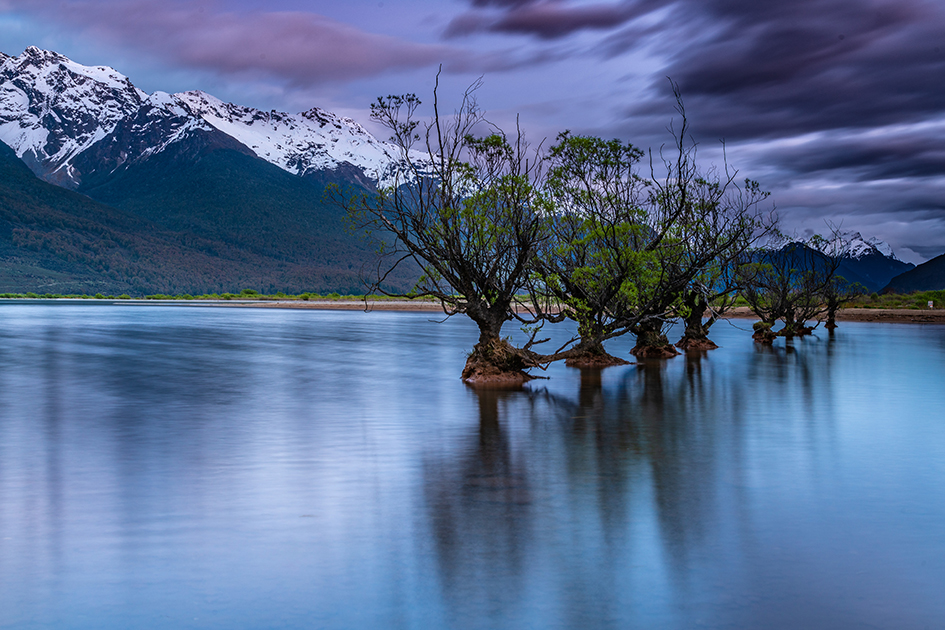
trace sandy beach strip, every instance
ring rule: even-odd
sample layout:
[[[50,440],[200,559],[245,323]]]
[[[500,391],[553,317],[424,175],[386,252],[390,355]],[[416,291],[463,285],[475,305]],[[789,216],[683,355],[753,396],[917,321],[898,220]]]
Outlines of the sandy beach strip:
[[[360,300],[312,300],[310,301],[275,301],[215,303],[222,306],[266,308],[312,309],[321,310],[355,310],[404,311],[442,313],[442,308],[439,303],[428,301],[394,300],[371,301],[366,304]],[[847,308],[839,311],[837,317],[838,321],[906,323],[945,323],[945,309],[885,309]],[[759,319],[746,307],[737,307],[725,315],[729,318],[748,319]]]
[[[214,305],[240,307],[271,308],[306,309],[320,310],[381,311],[405,311],[434,312],[443,313],[440,303],[427,300],[390,300],[370,301],[366,303],[362,300],[313,300],[303,301],[286,301],[265,301],[251,302],[245,301],[229,303],[225,302],[215,302]]]

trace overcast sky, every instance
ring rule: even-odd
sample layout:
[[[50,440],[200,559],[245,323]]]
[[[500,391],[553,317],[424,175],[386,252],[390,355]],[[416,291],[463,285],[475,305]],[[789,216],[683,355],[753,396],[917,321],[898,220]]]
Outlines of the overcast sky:
[[[522,127],[534,142],[563,130],[620,138],[647,149],[670,139],[666,130],[674,115],[668,76],[680,85],[703,163],[719,160],[719,140],[725,139],[729,162],[770,191],[786,228],[800,234],[825,231],[825,219],[889,242],[901,259],[917,263],[945,252],[945,4],[938,0],[627,0],[348,0],[344,1],[262,0],[178,2],[174,0],[0,0],[0,51],[17,56],[28,44],[57,51],[82,64],[113,66],[146,92],[200,89],[237,104],[295,112],[318,106],[366,122],[368,104],[378,95],[413,92],[428,102],[437,66],[444,66],[442,97],[448,102],[476,77],[484,77],[478,100],[491,119],[507,127],[519,114]]]

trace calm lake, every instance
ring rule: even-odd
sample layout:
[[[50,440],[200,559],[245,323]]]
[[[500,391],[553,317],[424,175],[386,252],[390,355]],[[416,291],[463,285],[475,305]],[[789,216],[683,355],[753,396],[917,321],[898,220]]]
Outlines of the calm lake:
[[[86,304],[0,304],[0,627],[21,629],[218,628],[537,628],[945,628],[945,326],[842,324],[832,339],[821,329],[814,337],[764,348],[751,342],[749,320],[718,323],[711,336],[722,348],[706,355],[607,369],[599,376],[555,365],[523,392],[478,393],[462,385],[458,375],[478,333],[467,320],[433,323],[429,314]],[[630,338],[609,345],[611,352],[626,357]],[[551,335],[562,341],[569,331],[555,326]]]

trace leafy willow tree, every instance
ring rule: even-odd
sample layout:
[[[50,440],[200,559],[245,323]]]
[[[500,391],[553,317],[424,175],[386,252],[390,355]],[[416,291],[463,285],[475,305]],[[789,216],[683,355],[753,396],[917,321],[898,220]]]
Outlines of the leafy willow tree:
[[[706,334],[719,311],[702,321],[707,309],[725,302],[734,290],[735,269],[755,241],[772,229],[775,219],[759,208],[768,195],[753,180],[736,183],[737,172],[729,168],[700,170],[679,88],[673,84],[681,125],[673,132],[674,152],[659,152],[664,174],[659,179],[650,154],[650,179],[641,178],[636,169],[645,153],[625,142],[562,133],[549,153],[548,190],[556,209],[552,222],[553,241],[536,261],[543,287],[564,306],[563,313],[577,322],[580,338],[572,364],[619,362],[604,352],[601,341],[630,332],[638,338],[632,353],[639,357],[668,357],[678,353],[665,337],[664,328],[681,315],[687,319],[686,333],[680,343],[684,347],[711,347]]]
[[[386,239],[371,286],[371,292],[383,292],[384,279],[402,264],[415,263],[423,274],[411,293],[402,297],[432,297],[440,302],[447,316],[465,314],[477,324],[480,335],[462,374],[467,382],[522,382],[530,378],[523,370],[542,364],[541,357],[530,349],[535,336],[523,347],[514,347],[500,336],[503,323],[515,319],[530,325],[538,321],[523,293],[532,272],[534,256],[549,238],[546,217],[550,211],[541,192],[541,160],[533,158],[520,130],[513,139],[486,122],[474,96],[479,81],[465,91],[460,106],[451,116],[441,115],[437,92],[434,88],[433,118],[423,124],[416,116],[420,100],[414,95],[380,97],[371,107],[372,118],[391,130],[391,141],[400,151],[401,177],[375,194],[362,194],[342,199],[356,227],[379,233]],[[483,127],[490,129],[487,135],[476,135]]]
[[[645,207],[649,182],[637,175],[637,164],[645,153],[631,144],[563,132],[550,150],[547,190],[554,209],[548,220],[552,237],[535,261],[540,287],[562,308],[561,315],[577,322],[579,341],[567,359],[570,366],[611,365],[627,362],[605,353],[602,342],[630,331],[638,322],[640,299],[650,292],[659,275],[655,273],[656,257],[648,248],[652,238]]]

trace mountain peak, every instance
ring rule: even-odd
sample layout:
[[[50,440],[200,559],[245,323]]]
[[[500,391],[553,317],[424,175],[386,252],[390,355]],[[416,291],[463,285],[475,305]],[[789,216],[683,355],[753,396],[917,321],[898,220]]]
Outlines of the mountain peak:
[[[845,242],[845,252],[846,256],[857,259],[873,254],[878,254],[894,260],[899,260],[895,255],[893,249],[885,242],[875,237],[865,239],[860,232],[843,233],[838,237]]]
[[[31,45],[26,48],[20,58],[27,58],[35,60],[52,60],[56,61],[61,60],[69,60],[66,57],[56,52],[42,49]]]
[[[112,131],[119,121],[137,112],[147,94],[135,87],[127,77],[106,66],[83,66],[58,53],[30,46],[18,57],[6,59],[0,69],[0,139],[7,144],[39,175],[49,181],[68,186],[75,185],[76,181],[69,164],[73,158]]]

